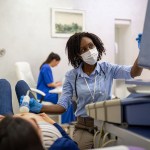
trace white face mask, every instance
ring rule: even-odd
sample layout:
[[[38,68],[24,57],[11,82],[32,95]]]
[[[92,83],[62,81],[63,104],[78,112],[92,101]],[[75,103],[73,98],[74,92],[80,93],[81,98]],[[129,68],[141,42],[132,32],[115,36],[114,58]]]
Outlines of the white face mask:
[[[96,48],[96,47],[92,49],[91,49],[88,51],[82,54],[81,55],[82,58],[84,62],[85,62],[90,65],[93,65],[97,62],[98,52]]]

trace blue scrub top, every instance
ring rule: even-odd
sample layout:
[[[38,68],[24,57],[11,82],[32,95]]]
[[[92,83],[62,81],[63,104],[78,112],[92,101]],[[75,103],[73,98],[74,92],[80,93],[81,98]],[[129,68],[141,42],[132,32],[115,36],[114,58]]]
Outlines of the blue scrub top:
[[[54,82],[53,75],[51,67],[47,64],[45,64],[41,67],[38,79],[37,88],[38,89],[42,91],[46,94],[50,93],[49,92],[49,90],[55,89],[52,87],[48,87],[47,85]],[[41,97],[41,95],[37,94],[37,98],[40,99]]]
[[[77,68],[70,71],[66,73],[65,80],[65,82],[63,86],[63,91],[60,98],[59,99],[57,104],[61,105],[62,106],[66,109],[68,109],[70,102],[73,99],[71,98],[76,96],[75,91],[75,78],[77,74],[77,77],[76,86],[78,97],[76,101],[77,103],[77,108],[75,114],[76,117],[80,116],[83,117],[87,117],[86,111],[85,109],[85,105],[90,103],[95,102],[106,100],[110,100],[111,98],[111,91],[113,80],[114,79],[131,79],[130,70],[131,72],[131,66],[127,66],[111,64],[106,62],[97,62],[97,67],[96,65],[95,69],[89,76],[83,72],[82,68],[82,64]],[[92,98],[91,94],[95,96],[93,101]],[[94,86],[95,88],[95,95],[94,92]],[[86,80],[88,84],[88,86],[87,87]],[[95,79],[96,77],[96,81],[95,83]]]

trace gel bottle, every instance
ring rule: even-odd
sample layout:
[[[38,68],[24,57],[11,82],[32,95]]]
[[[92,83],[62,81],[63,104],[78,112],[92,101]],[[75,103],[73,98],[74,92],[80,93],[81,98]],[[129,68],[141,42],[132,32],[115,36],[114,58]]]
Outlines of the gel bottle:
[[[27,94],[26,96],[24,96],[22,103],[20,107],[20,113],[28,113],[29,111],[29,106],[30,98]]]

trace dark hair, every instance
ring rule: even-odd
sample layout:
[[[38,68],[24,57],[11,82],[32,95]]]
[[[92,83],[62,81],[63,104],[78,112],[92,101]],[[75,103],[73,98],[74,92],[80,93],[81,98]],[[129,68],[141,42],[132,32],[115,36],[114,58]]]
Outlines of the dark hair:
[[[51,52],[45,61],[44,61],[40,67],[41,70],[41,68],[44,64],[48,64],[49,63],[53,60],[55,59],[56,61],[60,61],[61,59],[59,55],[55,53]]]
[[[44,150],[42,143],[38,134],[34,128],[30,123],[23,119],[18,117],[14,117],[8,116],[1,120],[0,122],[0,149],[5,150]]]
[[[84,32],[80,32],[82,33],[76,33],[70,37],[68,41],[67,42],[66,47],[66,51],[68,54],[68,59],[70,64],[71,62],[71,65],[75,68],[79,67],[79,66],[83,60],[79,57],[80,53],[80,46],[81,40],[83,37],[87,37],[91,39],[96,47],[98,51],[99,55],[98,53],[98,57],[97,60],[100,60],[103,53],[105,54],[105,49],[101,40],[99,37],[92,33]]]

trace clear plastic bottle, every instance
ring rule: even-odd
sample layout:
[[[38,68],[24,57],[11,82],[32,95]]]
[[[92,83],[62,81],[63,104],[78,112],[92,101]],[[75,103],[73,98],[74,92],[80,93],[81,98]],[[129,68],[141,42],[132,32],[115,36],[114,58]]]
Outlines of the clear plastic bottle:
[[[20,113],[25,113],[29,112],[29,106],[30,98],[27,94],[26,96],[24,96],[22,103],[20,107]]]

